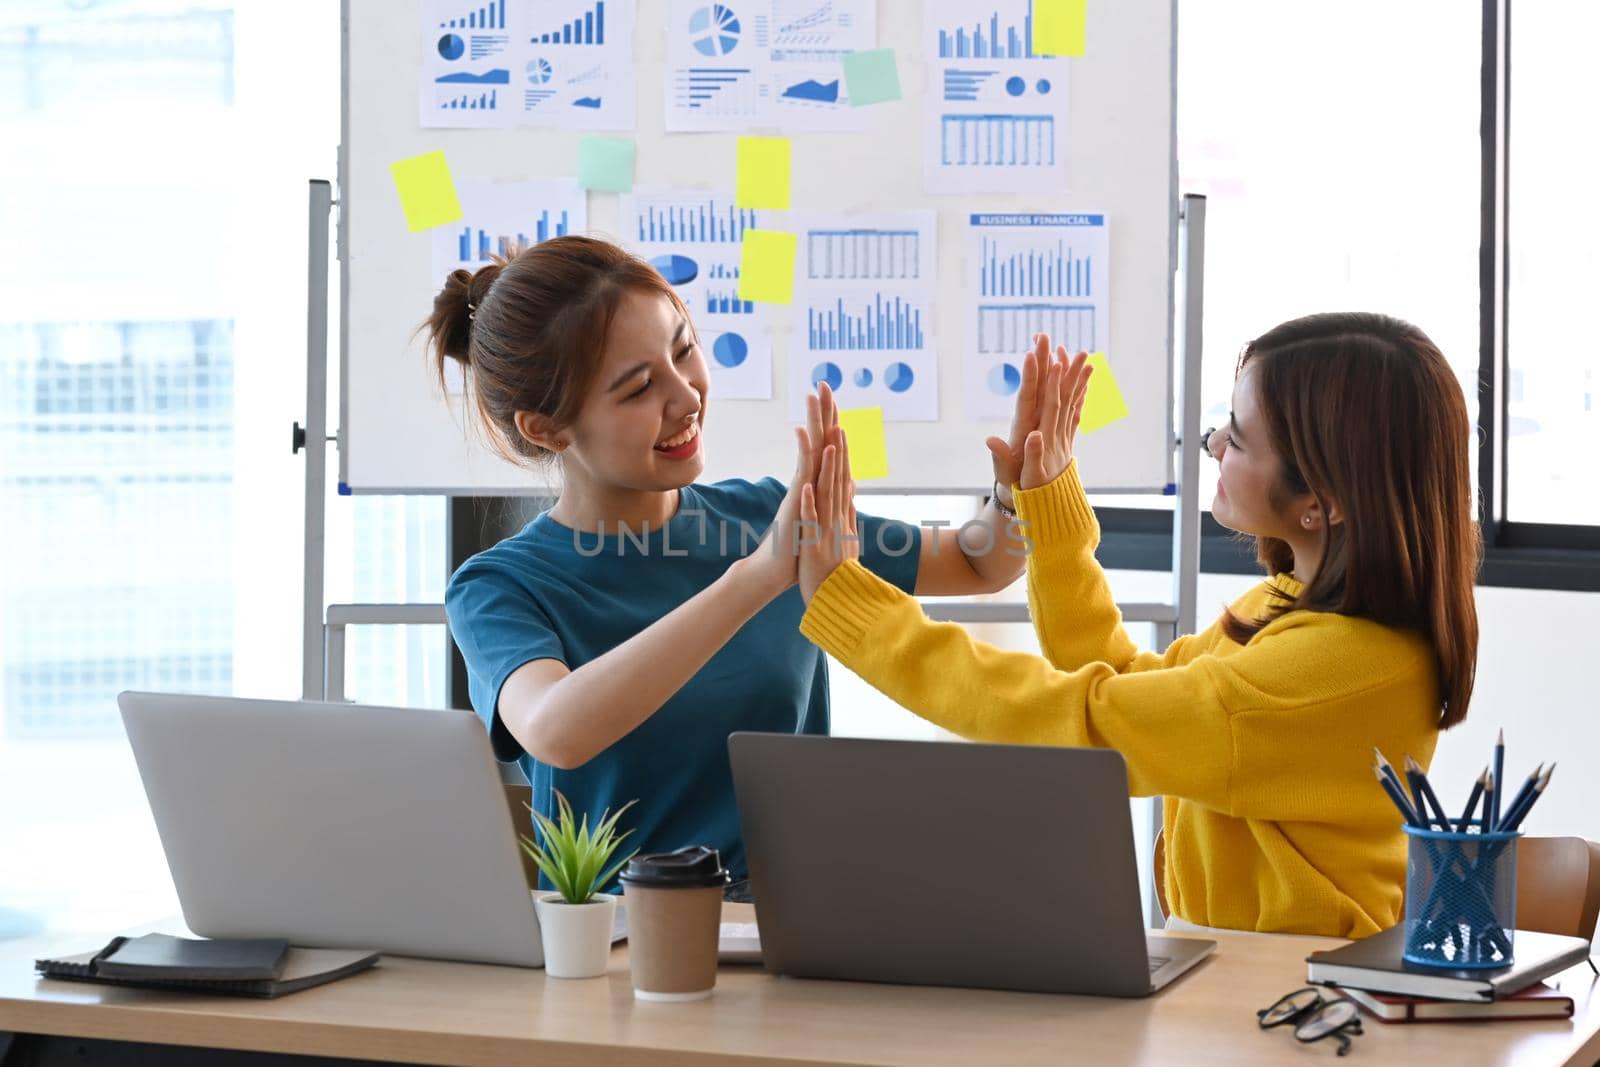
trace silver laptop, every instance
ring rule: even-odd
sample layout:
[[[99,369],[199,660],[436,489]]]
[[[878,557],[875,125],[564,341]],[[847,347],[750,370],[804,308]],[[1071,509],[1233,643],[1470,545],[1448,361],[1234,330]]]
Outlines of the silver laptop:
[[[297,945],[374,948],[387,953],[532,967],[543,965],[540,932],[505,793],[485,730],[473,712],[126,692],[117,700],[189,930],[211,938],[283,937]]]
[[[806,977],[1122,996],[1149,995],[1198,963],[1215,949],[1215,941],[1148,935],[1142,916],[1124,760],[1112,750],[844,739],[776,734],[734,733],[729,746],[764,964],[770,972]]]

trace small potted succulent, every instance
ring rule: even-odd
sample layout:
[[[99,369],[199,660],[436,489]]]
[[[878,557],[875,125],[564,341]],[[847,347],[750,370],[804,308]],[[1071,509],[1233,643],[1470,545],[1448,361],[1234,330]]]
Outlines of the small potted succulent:
[[[618,836],[615,831],[618,819],[635,801],[630,801],[612,814],[604,813],[591,833],[587,814],[578,822],[565,796],[556,790],[558,809],[555,822],[529,807],[539,833],[539,840],[520,834],[520,843],[557,891],[535,897],[547,975],[562,978],[585,978],[603,975],[607,968],[617,901],[616,895],[595,892],[598,886],[606,884],[634,852],[606,866],[631,830]]]

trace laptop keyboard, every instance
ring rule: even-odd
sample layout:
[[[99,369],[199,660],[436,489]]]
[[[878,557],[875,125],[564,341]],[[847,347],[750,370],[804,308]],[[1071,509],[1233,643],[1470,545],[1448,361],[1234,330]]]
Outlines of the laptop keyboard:
[[[1171,957],[1167,956],[1150,955],[1148,958],[1149,974],[1153,976],[1160,968],[1171,962]]]

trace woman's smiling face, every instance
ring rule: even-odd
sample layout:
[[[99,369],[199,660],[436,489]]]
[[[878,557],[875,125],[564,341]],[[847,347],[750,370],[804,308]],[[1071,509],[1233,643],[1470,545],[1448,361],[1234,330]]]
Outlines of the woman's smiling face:
[[[691,322],[662,294],[634,290],[622,299],[611,322],[601,365],[578,416],[563,434],[567,439],[566,464],[577,464],[595,483],[614,489],[662,491],[680,488],[693,482],[705,468],[701,437],[710,375]]]
[[[1291,541],[1304,536],[1298,518],[1303,502],[1293,496],[1285,483],[1283,461],[1272,448],[1260,409],[1254,366],[1247,363],[1235,381],[1229,424],[1214,431],[1205,445],[1220,467],[1217,492],[1212,505],[1213,515],[1219,524],[1240,533]]]

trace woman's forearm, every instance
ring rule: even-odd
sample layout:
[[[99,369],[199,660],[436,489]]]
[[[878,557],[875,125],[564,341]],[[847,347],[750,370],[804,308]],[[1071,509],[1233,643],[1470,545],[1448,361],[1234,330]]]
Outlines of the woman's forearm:
[[[958,536],[958,543],[969,565],[987,588],[997,591],[1010,585],[1024,572],[1029,545],[1022,527],[1011,517],[1002,512],[991,498],[984,503],[975,519],[962,527]]]
[[[539,760],[564,769],[580,766],[635,729],[663,706],[745,624],[781,592],[742,559],[708,587],[625,642],[561,678],[520,709],[501,709],[501,719],[526,750]]]

